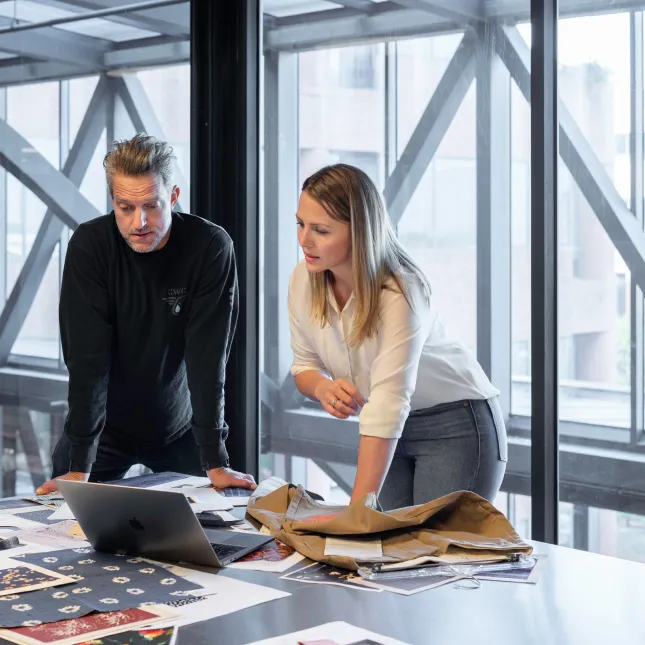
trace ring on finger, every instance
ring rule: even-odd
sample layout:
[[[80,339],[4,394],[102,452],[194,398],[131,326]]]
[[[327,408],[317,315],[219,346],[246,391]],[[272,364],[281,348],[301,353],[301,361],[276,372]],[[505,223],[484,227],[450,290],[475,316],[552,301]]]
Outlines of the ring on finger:
[[[330,404],[335,410],[336,406],[338,400],[337,398],[333,398]]]

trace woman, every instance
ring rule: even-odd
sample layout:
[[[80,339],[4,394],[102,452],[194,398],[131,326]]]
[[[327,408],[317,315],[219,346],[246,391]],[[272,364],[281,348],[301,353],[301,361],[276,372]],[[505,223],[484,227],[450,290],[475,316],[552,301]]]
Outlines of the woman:
[[[471,490],[492,501],[502,483],[507,455],[506,433],[496,391],[469,350],[448,338],[430,300],[430,287],[424,274],[397,239],[378,190],[365,173],[349,165],[339,164],[321,169],[304,182],[297,213],[298,239],[306,257],[292,272],[289,289],[289,309],[294,362],[291,370],[298,390],[338,419],[359,416],[360,436],[357,471],[351,501],[356,501],[369,492],[376,492],[385,510],[423,503],[457,490]]]

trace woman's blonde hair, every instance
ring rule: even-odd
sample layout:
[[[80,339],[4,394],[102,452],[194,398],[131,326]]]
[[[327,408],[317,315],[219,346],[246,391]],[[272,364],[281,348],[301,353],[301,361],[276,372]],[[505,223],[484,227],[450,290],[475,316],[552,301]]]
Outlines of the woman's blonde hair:
[[[356,308],[352,329],[347,340],[350,346],[358,345],[375,334],[378,321],[379,305],[382,288],[392,288],[401,292],[412,307],[407,287],[400,274],[404,271],[413,274],[421,281],[426,297],[430,297],[430,286],[424,273],[399,242],[379,191],[367,174],[355,167],[345,164],[336,164],[322,168],[305,180],[301,189],[319,203],[333,219],[350,224],[352,273]],[[327,270],[317,273],[311,273],[309,277],[312,293],[311,316],[323,326],[329,323],[328,287],[333,281],[333,272]]]

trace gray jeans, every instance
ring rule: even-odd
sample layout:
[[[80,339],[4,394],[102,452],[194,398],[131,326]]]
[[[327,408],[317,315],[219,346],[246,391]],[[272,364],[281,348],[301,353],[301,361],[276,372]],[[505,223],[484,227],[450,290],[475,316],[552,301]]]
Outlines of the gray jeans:
[[[498,397],[487,400],[467,400],[435,406],[427,409],[414,411],[408,417],[379,497],[380,505],[386,510],[421,504],[458,490],[472,491],[492,502],[502,483],[508,458],[506,430]]]

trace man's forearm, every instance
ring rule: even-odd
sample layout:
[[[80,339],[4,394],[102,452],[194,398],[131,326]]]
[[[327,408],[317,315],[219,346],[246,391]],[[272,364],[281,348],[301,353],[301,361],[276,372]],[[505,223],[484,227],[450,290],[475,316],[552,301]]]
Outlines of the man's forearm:
[[[390,466],[398,440],[371,436],[360,435],[357,471],[351,499],[351,503],[357,501],[369,492],[379,493]]]
[[[317,370],[312,369],[298,373],[295,378],[295,383],[298,390],[302,395],[317,402],[318,398],[315,393],[317,388],[320,383],[328,380],[328,377],[323,373]]]

